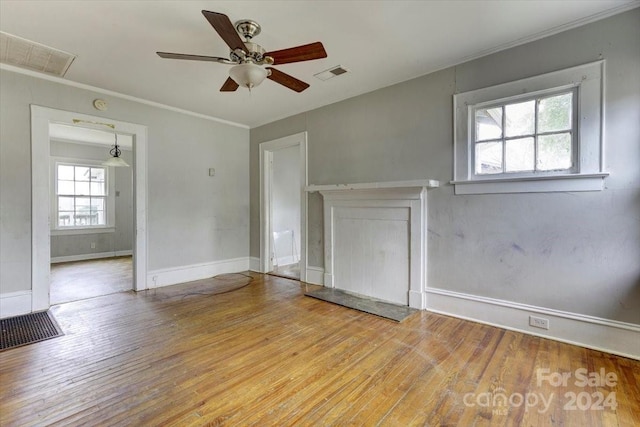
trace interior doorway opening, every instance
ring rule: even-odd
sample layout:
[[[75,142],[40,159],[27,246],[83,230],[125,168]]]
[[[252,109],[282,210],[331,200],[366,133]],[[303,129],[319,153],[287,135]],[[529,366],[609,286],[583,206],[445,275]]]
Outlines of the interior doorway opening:
[[[132,260],[134,239],[133,196],[133,139],[131,135],[119,134],[105,124],[105,130],[50,122],[50,183],[51,195],[50,212],[51,224],[50,247],[51,260],[50,301],[52,305],[85,299],[133,289],[133,275]],[[106,163],[117,140],[119,156],[124,162],[122,168]]]
[[[299,164],[299,146],[295,145],[272,151],[271,168],[271,208],[272,250],[271,256],[273,267],[271,273],[300,280],[299,258],[300,236],[300,208],[301,190]]]
[[[88,129],[101,130],[106,126],[119,135],[130,135],[132,143],[132,167],[131,172],[132,188],[133,220],[131,224],[130,236],[133,240],[131,251],[132,289],[137,291],[147,289],[147,238],[146,227],[147,205],[146,199],[147,195],[146,164],[147,130],[146,126],[94,116],[31,105],[32,163],[32,269],[31,312],[47,310],[51,304],[50,292],[51,282],[51,222],[60,218],[54,218],[51,211],[51,179],[50,167],[45,167],[51,163],[50,125],[54,123],[72,127],[77,126]],[[89,209],[89,216],[100,216]],[[109,152],[108,146],[105,152]]]
[[[307,198],[305,190],[307,183],[306,133],[298,134],[260,144],[261,186],[261,272],[268,273],[303,281],[306,281],[306,220]]]

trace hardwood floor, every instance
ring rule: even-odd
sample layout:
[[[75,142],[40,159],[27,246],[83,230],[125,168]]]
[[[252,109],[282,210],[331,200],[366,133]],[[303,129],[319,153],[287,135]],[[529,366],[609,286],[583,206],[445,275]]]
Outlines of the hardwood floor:
[[[130,290],[133,286],[132,260],[130,256],[51,264],[50,296],[52,304],[56,304],[90,298]]]
[[[640,426],[640,362],[630,359],[427,312],[416,313],[400,324],[302,295],[307,285],[277,277],[250,273],[255,279],[247,286],[222,294],[215,293],[245,284],[246,276],[196,282],[137,293],[126,292],[60,305],[51,308],[66,336],[0,353],[0,422],[1,426],[66,425],[131,425],[140,426],[177,425],[282,426],[291,425],[478,426],[492,425]],[[609,384],[577,385],[582,370],[609,374]],[[571,374],[566,385],[550,385],[561,375]],[[539,384],[539,373],[548,373]]]

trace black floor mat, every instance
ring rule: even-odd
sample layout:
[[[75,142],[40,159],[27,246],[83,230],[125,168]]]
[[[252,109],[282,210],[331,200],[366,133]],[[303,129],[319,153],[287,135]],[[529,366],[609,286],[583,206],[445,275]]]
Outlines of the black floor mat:
[[[53,317],[48,311],[19,316],[0,320],[0,327],[1,331],[0,340],[0,351],[2,351],[21,346],[64,335]]]
[[[322,300],[382,317],[399,322],[401,322],[412,314],[418,312],[419,310],[405,306],[390,303],[373,298],[354,294],[331,288],[322,288],[317,290],[305,293],[305,295]]]

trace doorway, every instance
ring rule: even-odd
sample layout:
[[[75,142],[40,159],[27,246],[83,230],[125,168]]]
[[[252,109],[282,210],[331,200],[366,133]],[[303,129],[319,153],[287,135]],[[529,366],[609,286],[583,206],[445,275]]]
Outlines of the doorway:
[[[50,211],[51,175],[48,167],[51,153],[50,142],[50,124],[55,123],[70,126],[78,126],[89,129],[102,129],[107,126],[119,134],[130,135],[132,139],[133,163],[133,244],[132,251],[133,289],[137,291],[147,289],[147,279],[146,195],[147,130],[146,126],[113,120],[107,118],[87,115],[32,105],[31,110],[32,154],[32,301],[31,311],[39,311],[48,309],[50,305],[51,248],[50,225]]]
[[[105,123],[105,130],[50,123],[50,184],[51,190],[50,219],[51,223],[50,244],[51,263],[50,278],[50,305],[91,298],[133,289],[132,264],[133,242],[133,143],[131,135],[114,133]],[[104,164],[117,140],[120,151],[119,158],[124,160],[123,168]]]
[[[306,262],[307,256],[306,225],[307,196],[305,189],[307,182],[307,149],[306,132],[297,134],[260,144],[261,187],[261,271],[299,280],[306,281]]]

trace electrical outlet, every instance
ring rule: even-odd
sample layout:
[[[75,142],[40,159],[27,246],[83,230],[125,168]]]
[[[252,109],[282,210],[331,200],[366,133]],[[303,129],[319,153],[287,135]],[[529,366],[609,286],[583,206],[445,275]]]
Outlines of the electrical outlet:
[[[90,249],[94,249],[96,248],[96,244],[95,242],[91,242],[90,247],[92,248]]]
[[[529,325],[533,327],[549,330],[549,320],[547,319],[533,316],[529,316]]]

